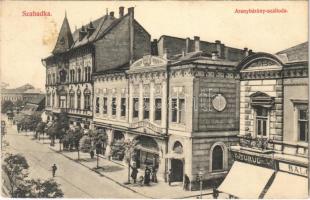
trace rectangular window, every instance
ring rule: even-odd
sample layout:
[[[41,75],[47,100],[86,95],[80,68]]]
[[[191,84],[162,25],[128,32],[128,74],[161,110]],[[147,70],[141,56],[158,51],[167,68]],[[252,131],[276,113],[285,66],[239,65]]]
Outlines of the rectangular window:
[[[104,97],[103,100],[103,114],[107,114],[107,108],[108,110],[107,103],[107,97]]]
[[[171,115],[172,118],[171,119],[172,122],[177,122],[177,99],[175,98],[174,97],[171,101],[171,106],[172,110]]]
[[[145,119],[149,119],[150,105],[150,99],[148,98],[144,98],[143,104],[143,108],[144,112],[143,117]]]
[[[133,118],[138,118],[139,112],[139,99],[137,98],[133,98]]]
[[[99,101],[99,97],[96,97],[96,108],[95,112],[98,113],[99,113],[100,105]]]
[[[268,114],[268,110],[265,108],[261,107],[256,110],[256,135],[259,137],[266,137],[267,135],[267,128]]]
[[[181,123],[185,123],[185,99],[179,99],[178,111],[179,117],[178,122]]]
[[[308,138],[309,134],[308,129],[308,111],[305,109],[301,109],[299,110],[298,111],[298,129],[299,141],[301,141],[308,142]]]
[[[121,98],[121,115],[122,117],[126,116],[126,98]]]
[[[112,99],[112,103],[111,101],[112,105],[112,115],[116,115],[116,111],[117,107],[116,103],[116,99],[114,96]]]
[[[162,105],[161,98],[156,98],[155,101],[155,120],[161,120],[161,111],[162,113],[161,108],[162,110]]]

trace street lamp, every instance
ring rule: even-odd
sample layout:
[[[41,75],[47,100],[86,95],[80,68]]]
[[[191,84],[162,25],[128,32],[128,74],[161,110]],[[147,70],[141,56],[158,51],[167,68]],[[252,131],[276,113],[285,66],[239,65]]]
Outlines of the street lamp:
[[[198,180],[196,181],[200,183],[200,199],[202,199],[202,188],[203,180],[204,170],[201,168],[198,173],[196,179]]]

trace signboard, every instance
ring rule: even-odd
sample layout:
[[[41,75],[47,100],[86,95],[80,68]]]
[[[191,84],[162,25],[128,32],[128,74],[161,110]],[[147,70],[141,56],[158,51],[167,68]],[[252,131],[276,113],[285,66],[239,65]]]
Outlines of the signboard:
[[[233,158],[234,160],[244,162],[250,164],[259,166],[273,169],[274,167],[274,161],[270,158],[260,157],[262,156],[251,155],[239,152],[232,152]]]
[[[305,167],[295,165],[287,163],[279,162],[279,170],[282,171],[288,172],[294,174],[296,174],[302,176],[308,177],[308,169]]]

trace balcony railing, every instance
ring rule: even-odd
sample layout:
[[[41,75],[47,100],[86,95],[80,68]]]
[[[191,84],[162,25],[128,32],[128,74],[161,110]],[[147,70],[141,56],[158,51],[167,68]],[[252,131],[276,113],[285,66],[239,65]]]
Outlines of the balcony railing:
[[[268,144],[270,144],[274,142],[270,139],[266,138],[259,138],[261,137],[254,138],[250,135],[240,136],[240,146],[243,147],[252,148],[262,150],[273,150],[273,148],[269,148]]]

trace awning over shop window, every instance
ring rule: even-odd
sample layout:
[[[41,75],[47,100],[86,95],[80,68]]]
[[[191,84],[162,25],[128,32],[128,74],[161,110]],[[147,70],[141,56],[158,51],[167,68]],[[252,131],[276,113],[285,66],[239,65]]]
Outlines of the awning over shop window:
[[[234,196],[238,198],[242,198],[253,199],[253,198],[258,199],[264,188],[274,172],[274,170],[257,166],[235,161],[227,176],[218,189],[220,191]]]
[[[284,172],[277,172],[274,180],[264,197],[264,198],[273,199],[283,199],[281,198],[289,199],[293,198],[294,199],[298,199],[307,198],[308,196],[308,182],[307,178],[300,176],[291,174]]]

